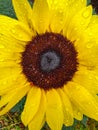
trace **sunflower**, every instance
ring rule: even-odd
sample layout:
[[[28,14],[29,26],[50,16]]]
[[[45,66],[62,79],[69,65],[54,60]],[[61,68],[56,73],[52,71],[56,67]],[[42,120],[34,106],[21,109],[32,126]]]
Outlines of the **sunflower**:
[[[0,103],[0,116],[7,112],[26,95],[27,96],[23,111],[21,115],[21,119],[25,126],[28,126],[29,130],[40,130],[46,121],[51,129],[52,130],[61,130],[63,124],[66,126],[71,126],[75,119],[82,120],[83,114],[98,121],[98,58],[98,15],[92,15],[92,5],[87,6],[86,0],[35,0],[32,9],[27,0],[12,0],[13,5],[17,18],[18,19],[14,19],[0,14],[0,94],[1,98]]]

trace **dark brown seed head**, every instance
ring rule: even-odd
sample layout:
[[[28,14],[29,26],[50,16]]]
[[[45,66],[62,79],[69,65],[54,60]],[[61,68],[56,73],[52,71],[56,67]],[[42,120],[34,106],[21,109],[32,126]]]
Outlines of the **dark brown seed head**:
[[[21,64],[23,68],[23,72],[26,76],[29,82],[33,83],[35,86],[45,89],[43,90],[48,90],[52,88],[56,88],[63,87],[63,85],[72,80],[72,78],[77,70],[78,61],[77,60],[77,51],[76,51],[73,43],[71,42],[66,38],[63,35],[55,33],[44,33],[46,34],[38,35],[32,39],[32,41],[26,46],[25,50],[22,55],[22,62]]]

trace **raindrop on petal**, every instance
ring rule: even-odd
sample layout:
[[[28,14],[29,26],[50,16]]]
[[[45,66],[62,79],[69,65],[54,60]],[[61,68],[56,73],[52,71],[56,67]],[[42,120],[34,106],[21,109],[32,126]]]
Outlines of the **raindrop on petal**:
[[[11,31],[14,35],[16,31],[13,29]]]
[[[94,45],[90,42],[88,42],[86,46],[88,48],[92,48],[93,46]]]
[[[0,48],[3,48],[1,49],[5,48],[5,46],[1,44],[0,43]]]
[[[91,14],[90,10],[88,9],[87,9],[83,12],[82,16],[85,18],[88,18]]]

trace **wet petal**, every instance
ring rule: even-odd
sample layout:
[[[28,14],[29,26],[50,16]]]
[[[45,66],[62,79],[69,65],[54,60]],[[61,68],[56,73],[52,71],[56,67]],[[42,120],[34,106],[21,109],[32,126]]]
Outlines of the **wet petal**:
[[[81,121],[83,119],[83,115],[82,112],[80,112],[79,108],[75,106],[76,105],[71,102],[72,107],[73,111],[73,114],[74,118]]]
[[[46,98],[47,98],[47,102],[46,115],[46,120],[48,124],[52,130],[61,130],[63,123],[63,113],[61,100],[58,93],[57,94],[56,90],[52,89],[52,90],[47,91]]]
[[[12,95],[7,95],[2,98],[1,97],[0,103],[0,107],[4,106],[7,102],[8,104],[0,111],[0,115],[2,115],[6,113],[16,104],[25,96],[28,91],[29,91],[30,87],[24,86],[26,87],[22,87],[20,90],[20,88],[15,90],[14,91],[13,93],[13,89],[11,93],[8,93]],[[7,96],[9,96],[8,98],[7,100]]]
[[[28,124],[29,130],[40,130],[43,125],[43,120],[45,124],[45,120],[44,117],[45,119],[46,105],[46,97],[44,91],[42,91],[40,103],[39,108],[37,112],[32,120],[29,124],[29,126]]]
[[[68,2],[68,0],[62,0],[62,2],[59,0],[50,0],[52,1],[49,0],[48,1],[50,12],[51,17],[50,18],[50,27],[53,33],[54,32],[59,33],[63,28],[66,18],[65,20],[66,17],[66,14]]]
[[[49,25],[49,17],[50,15],[48,6],[47,1],[48,0],[35,0],[33,7],[33,15],[32,19],[33,17],[33,22],[35,29],[38,33],[45,33]]]
[[[92,14],[92,6],[89,6],[82,9],[82,10],[75,14],[77,15],[73,16],[73,18],[72,18],[70,23],[68,24],[67,29],[66,31],[66,26],[63,31],[64,31],[64,34],[69,38],[67,39],[71,39],[71,41],[74,41],[81,37],[82,34],[83,36],[83,32],[88,25],[90,21]]]
[[[74,104],[78,107],[76,108],[79,108],[80,111],[87,116],[88,116],[96,120],[98,120],[98,103],[95,97],[91,95],[93,94],[89,93],[89,91],[83,87],[78,84],[71,82],[64,88],[68,91],[68,92],[70,99],[73,103]]]
[[[98,71],[94,70],[93,66],[89,67],[91,66],[86,66],[80,65],[80,67],[78,67],[78,71],[76,73],[73,78],[73,81],[77,83],[77,84],[81,84],[80,85],[85,87],[88,91],[94,95],[98,94]]]
[[[14,75],[13,72],[10,76],[8,75],[9,76],[5,75],[2,77],[0,77],[1,78],[0,81],[0,94],[1,96],[6,94],[10,92],[8,91],[11,91],[15,89],[16,88],[20,88],[26,85],[26,87],[28,83],[29,84],[27,81],[27,80],[24,75],[21,74],[19,70],[19,73],[17,68],[16,71],[14,67]],[[8,74],[11,73],[10,71]]]
[[[8,37],[9,35],[10,39],[12,37],[13,39],[13,37],[18,40],[25,41],[30,41],[32,38],[33,32],[31,33],[30,29],[22,23],[16,20],[6,16],[2,15],[0,15],[0,35],[1,39],[3,35],[4,35]]]
[[[58,92],[61,98],[62,104],[63,104],[64,118],[64,123],[67,127],[68,126],[72,125],[74,120],[73,119],[73,112],[71,104],[66,94],[67,93],[63,93],[65,92],[61,90],[63,89],[59,89]]]
[[[64,33],[67,37],[67,32],[69,25],[72,21],[72,19],[76,14],[77,16],[78,11],[79,13],[80,8],[81,10],[86,7],[86,5],[87,1],[85,0],[69,0],[68,3],[66,14],[66,17],[64,29]]]
[[[25,23],[28,27],[30,23],[32,18],[32,9],[28,1],[29,0],[12,0],[12,1],[16,15],[19,20],[24,23]]]
[[[38,110],[40,102],[41,96],[41,92],[40,88],[34,87],[32,87],[27,96],[27,99],[25,104],[24,109],[22,113],[22,118],[21,116],[22,121],[25,125],[26,126],[34,117]]]
[[[98,48],[98,39],[97,37],[98,31],[97,27],[98,29],[98,16],[92,16],[92,17],[88,26],[83,33],[84,37],[84,40],[78,41],[76,47],[76,48],[78,51],[79,52],[78,57],[79,61],[82,65],[89,66],[94,66],[95,68],[95,65],[98,69],[97,65],[98,63],[98,50],[97,52]],[[85,50],[87,51],[84,51]]]

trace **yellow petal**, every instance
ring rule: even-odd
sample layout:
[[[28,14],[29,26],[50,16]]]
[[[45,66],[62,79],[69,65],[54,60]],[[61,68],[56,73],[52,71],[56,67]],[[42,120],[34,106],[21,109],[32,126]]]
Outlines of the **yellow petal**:
[[[0,69],[0,95],[3,93],[1,92],[5,93],[5,90],[9,88],[10,86],[10,90],[12,88],[11,85],[13,85],[14,82],[16,82],[16,80],[20,74],[21,73],[21,69],[16,67],[17,68],[14,67],[12,68],[4,68]]]
[[[46,120],[48,124],[52,130],[61,130],[63,123],[63,112],[61,100],[58,93],[57,94],[56,90],[52,89],[52,90],[47,91],[46,98],[47,98],[47,102],[46,115]]]
[[[98,94],[98,70],[96,73],[96,70],[93,70],[93,67],[87,66],[83,67],[81,64],[79,68],[78,66],[78,71],[76,73],[73,78],[73,81],[77,83],[77,84],[81,84],[80,85],[85,87],[88,91],[94,95]]]
[[[0,61],[0,69],[2,69],[6,67],[14,67],[12,66],[16,67],[14,66],[18,67],[17,60],[16,62],[14,61]]]
[[[12,0],[12,4],[13,4],[16,15],[19,20],[29,26],[30,23],[31,25],[32,13],[32,9],[28,1],[29,0]]]
[[[24,23],[22,23],[16,20],[6,16],[2,15],[0,15],[0,35],[1,39],[3,34],[4,35],[8,37],[9,36],[11,40],[11,37],[15,37],[13,38],[24,41],[30,41],[32,39],[33,31],[32,34],[30,30],[26,25],[25,27]]]
[[[73,117],[78,120],[82,120],[83,119],[83,115],[78,108],[79,107],[76,107],[74,103],[69,99],[72,107],[73,113]],[[64,90],[67,96],[69,95],[69,93],[66,88],[66,84],[64,87]]]
[[[74,118],[81,121],[83,119],[83,115],[81,111],[80,113],[80,110],[74,105],[76,104],[71,103],[73,111],[73,114]]]
[[[8,104],[6,103],[9,103],[14,95],[15,95],[13,92],[13,90],[11,91],[5,95],[2,96],[0,102],[0,108],[1,108],[6,105]]]
[[[11,68],[0,69],[0,80],[1,80],[8,77],[13,75],[13,76],[18,74],[21,73],[22,69],[18,67],[15,68],[14,66]]]
[[[20,71],[19,73],[17,69],[15,72],[14,70],[14,74],[6,76],[1,78],[0,83],[0,94],[1,96],[5,94],[9,93],[9,91],[11,91],[15,89],[15,88],[19,88],[24,86],[25,85],[29,84],[29,82],[27,82],[27,80],[24,75],[20,74]]]
[[[35,87],[33,86],[29,92],[27,96],[26,105],[25,103],[24,109],[22,113],[22,114],[21,118],[25,126],[33,119],[38,110],[40,104],[41,96],[41,92],[40,88]]]
[[[77,11],[78,13],[81,8],[81,11],[84,7],[85,8],[87,1],[85,0],[69,0],[68,3],[66,14],[66,18],[64,30],[64,34],[68,35],[67,34],[67,32],[70,22],[71,24],[72,19],[77,13]]]
[[[97,30],[98,26],[98,16],[92,16],[92,17],[88,26],[85,30],[83,34],[84,36],[84,40],[85,38],[84,42],[83,39],[80,43],[80,41],[78,42],[76,47],[79,53],[78,56],[79,61],[82,65],[89,66],[97,66],[98,62],[98,50],[97,52],[98,48],[98,38],[97,36],[98,32],[98,28]],[[87,51],[84,51],[85,50]]]
[[[98,34],[98,28],[97,30],[98,26],[98,15],[92,15],[92,18],[91,16],[90,22],[88,28],[87,27],[84,33],[86,40],[89,40],[87,39],[91,40],[95,39],[97,42],[98,44],[98,39],[96,35]]]
[[[66,84],[66,88],[68,92],[67,93],[69,94],[70,100],[71,100],[73,104],[75,104],[80,111],[87,116],[94,119],[98,121],[98,103],[95,97],[90,93],[89,92],[88,90],[78,84],[74,83],[75,82],[70,82],[70,84],[69,82],[67,86]]]
[[[14,61],[15,60],[19,59],[19,58],[21,55],[20,51],[21,52],[23,52],[25,50],[24,43],[25,45],[28,43],[24,42],[21,42],[13,38],[11,37],[13,36],[8,36],[7,34],[7,37],[4,33],[4,35],[0,35],[0,40],[1,38],[0,43],[0,53],[1,51],[0,55],[1,59],[3,57],[6,59],[12,58],[13,57],[14,59],[13,54],[15,57]]]
[[[42,91],[41,95],[41,99],[38,111],[37,112],[32,120],[29,124],[29,126],[28,124],[29,130],[40,130],[43,125],[43,121],[45,120],[44,117],[45,119],[46,105],[46,97],[44,91]]]
[[[37,32],[40,33],[45,33],[45,32],[47,29],[49,25],[49,19],[50,13],[49,15],[49,10],[47,2],[47,0],[35,0],[33,7],[33,18],[32,16],[34,26]]]
[[[79,39],[82,34],[83,36],[83,32],[88,25],[90,21],[92,14],[92,6],[89,6],[82,9],[82,10],[75,14],[77,15],[73,16],[73,18],[72,18],[70,23],[69,23],[67,27],[67,31],[66,32],[66,27],[65,25],[63,32],[64,30],[64,34],[66,34],[68,39],[71,39],[71,41],[74,41],[78,39],[78,37]]]
[[[66,19],[65,20],[66,14],[66,10],[67,12],[66,8],[68,3],[68,0],[61,0],[63,1],[57,0],[48,0],[49,7],[50,11],[51,18],[50,19],[50,27],[53,33],[54,32],[59,33],[63,28],[64,24]]]
[[[58,92],[61,98],[62,104],[63,104],[64,118],[64,123],[67,127],[68,126],[72,125],[74,120],[73,119],[73,112],[71,104],[66,94],[67,93],[63,93],[65,92],[61,90],[63,89],[59,89]]]
[[[79,11],[81,9],[85,8],[87,5],[87,0],[69,0],[68,3],[68,9],[71,17],[77,13],[77,11]]]
[[[20,65],[16,63],[19,63],[21,59],[21,55],[19,53],[8,51],[10,52],[8,52],[1,50],[0,58],[0,62],[11,62],[11,61],[15,63],[13,64],[17,64],[15,65],[18,66]],[[3,63],[1,63],[1,64],[2,64]],[[6,66],[6,65],[5,64],[5,66]],[[3,67],[4,67],[4,66],[3,65]]]
[[[89,67],[90,69],[90,66],[93,70],[94,69],[97,67],[98,68],[97,66],[98,62],[97,58],[98,60],[97,52],[98,54],[97,49],[98,51],[98,43],[95,39],[95,38],[92,40],[89,39],[85,42],[81,42],[83,41],[79,42],[79,40],[76,46],[76,49],[78,53],[78,56],[77,57],[80,64],[86,67]],[[96,36],[97,38],[97,35]],[[84,51],[85,50],[87,51]]]
[[[31,88],[28,86],[27,86],[17,89],[16,88],[14,92],[14,90],[10,93],[11,95],[10,96],[8,95],[9,96],[7,100],[7,94],[5,97],[1,98],[0,103],[0,107],[1,107],[7,103],[9,103],[0,111],[0,115],[2,115],[9,111],[12,107],[20,101],[20,99],[24,97],[29,90]],[[12,94],[12,92],[13,92],[13,93]]]

